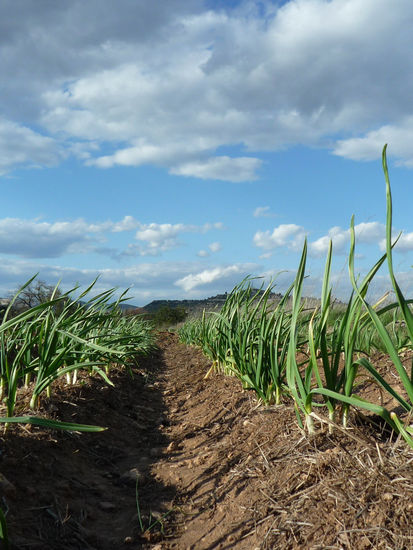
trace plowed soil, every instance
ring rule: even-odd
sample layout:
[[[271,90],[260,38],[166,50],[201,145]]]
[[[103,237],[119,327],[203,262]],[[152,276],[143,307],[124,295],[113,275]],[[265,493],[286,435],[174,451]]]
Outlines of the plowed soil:
[[[354,418],[349,430],[337,429],[330,435],[324,422],[317,423],[317,434],[310,438],[300,430],[290,403],[275,407],[261,407],[252,392],[244,392],[236,379],[217,374],[204,379],[210,364],[198,350],[180,345],[174,333],[159,334],[159,350],[128,371],[115,367],[110,376],[116,387],[110,387],[97,377],[83,376],[76,386],[69,388],[60,383],[54,388],[53,398],[43,401],[41,414],[61,420],[101,425],[109,428],[102,433],[84,434],[52,431],[29,426],[13,426],[2,436],[0,450],[0,506],[6,511],[11,548],[15,550],[82,550],[151,549],[155,550],[270,549],[413,549],[413,451],[373,420]]]

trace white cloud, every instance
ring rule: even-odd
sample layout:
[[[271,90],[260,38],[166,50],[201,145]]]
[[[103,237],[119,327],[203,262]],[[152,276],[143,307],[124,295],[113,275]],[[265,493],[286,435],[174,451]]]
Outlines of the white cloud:
[[[270,206],[261,206],[254,209],[253,216],[257,218],[270,218],[275,217],[275,214],[271,212],[271,210]]]
[[[147,224],[140,224],[139,230],[136,233],[135,238],[144,243],[144,248],[140,245],[130,245],[128,255],[156,255],[180,246],[179,235],[186,233],[205,233],[211,230],[220,230],[224,227],[222,223],[218,222],[213,224],[207,223],[202,226],[180,224],[168,224],[170,223],[160,224],[155,223]],[[213,248],[220,243],[212,243]]]
[[[400,164],[413,168],[413,116],[408,116],[401,119],[397,125],[386,125],[381,127],[377,130],[370,131],[362,137],[352,138],[338,141],[334,149],[334,154],[356,160],[373,160],[381,158],[382,150],[385,143],[389,144],[388,154],[398,158]]]
[[[112,227],[112,232],[117,233],[127,231],[131,231],[135,229],[140,226],[140,223],[133,217],[129,215],[127,215],[119,222],[115,222]]]
[[[401,233],[400,237],[397,242],[393,250],[399,252],[404,253],[409,252],[413,250],[413,232],[406,233]],[[382,251],[386,251],[386,242],[383,238],[380,243],[380,247]],[[400,236],[395,230],[392,236],[393,240]]]
[[[190,292],[200,287],[209,287],[214,284],[219,284],[221,286],[229,284],[233,287],[241,279],[255,270],[256,270],[257,266],[253,264],[245,264],[241,265],[237,264],[236,265],[224,266],[220,266],[210,269],[205,269],[197,273],[191,273],[177,280],[174,284],[182,289],[186,292]]]
[[[413,233],[411,232],[409,233],[403,233],[397,243],[395,247],[395,249],[399,252],[408,252],[413,250]]]
[[[213,229],[218,230],[224,230],[225,228],[224,224],[221,222],[217,222],[210,224],[212,223],[206,222],[202,227],[202,232],[205,233]]]
[[[46,222],[38,219],[0,218],[0,253],[29,258],[53,258],[72,253],[87,253],[93,251],[104,253],[105,249],[97,247],[97,243],[106,241],[108,234],[132,231],[143,224],[131,216],[125,216],[122,220],[116,222],[109,220],[102,222],[94,223],[80,219],[69,221]]]
[[[178,241],[177,239],[178,235],[184,232],[190,232],[194,231],[194,226],[187,226],[181,223],[179,224],[168,224],[170,223],[162,224],[152,223],[147,225],[141,225],[141,228],[137,231],[135,236],[137,240],[144,242],[149,251],[153,251],[156,253],[162,252],[178,246]]]
[[[408,0],[399,0],[390,6],[386,0],[293,0],[283,4],[246,2],[237,9],[207,10],[200,0],[169,0],[160,10],[149,2],[94,0],[87,2],[75,1],[67,3],[42,3],[26,7],[22,16],[15,2],[3,2],[0,7],[1,73],[5,76],[1,93],[2,108],[10,120],[0,123],[0,143],[4,145],[0,163],[1,173],[22,165],[50,166],[70,152],[89,164],[104,167],[150,163],[165,167],[170,173],[205,179],[220,179],[233,182],[254,180],[261,163],[253,151],[276,150],[294,144],[328,146],[338,155],[356,159],[377,158],[385,141],[390,143],[389,151],[407,165],[413,167],[413,109],[411,100],[413,57],[405,54],[413,49],[411,26],[413,4]],[[248,152],[248,156],[221,156],[218,148],[235,145]],[[105,153],[98,152],[103,144]]]
[[[273,256],[273,252],[267,252],[262,254],[258,257],[261,259],[268,259],[272,257]]]
[[[309,248],[310,254],[316,257],[322,257],[327,253],[330,240],[332,240],[333,246],[333,253],[338,254],[344,254],[348,252],[347,248],[350,242],[350,229],[345,230],[339,227],[334,227],[329,230],[327,235],[322,237],[310,243]],[[385,234],[385,226],[378,222],[365,222],[355,225],[355,232],[356,244],[380,244]]]
[[[216,179],[225,181],[236,182],[251,181],[257,179],[256,173],[262,162],[256,158],[247,157],[233,158],[226,156],[219,156],[202,161],[202,160],[184,163],[171,168],[170,171],[171,174],[196,177],[202,179]]]
[[[221,249],[222,248],[220,243],[218,242],[213,242],[208,245],[208,247],[210,250],[210,251],[214,253],[220,251]]]
[[[285,248],[295,251],[299,251],[303,244],[306,232],[304,228],[295,224],[281,224],[272,231],[260,231],[256,232],[253,238],[253,242],[257,247],[267,251],[259,257],[263,259],[271,257],[272,253],[276,248]],[[333,253],[338,254],[343,254],[348,252],[347,248],[350,241],[350,229],[343,229],[340,227],[336,226],[329,229],[327,234],[309,243],[308,247],[309,255],[315,257],[324,257],[328,250],[330,240],[332,240],[333,246]],[[356,244],[376,244],[383,248],[383,240],[385,233],[385,225],[379,222],[363,222],[355,225],[355,230]],[[413,234],[408,234],[403,242],[403,236],[400,241],[400,250],[407,250],[411,245],[413,248]]]
[[[118,259],[123,256],[155,256],[180,245],[179,236],[184,233],[198,233],[203,234],[213,230],[223,230],[223,224],[219,222],[205,224],[200,226],[180,224],[143,224],[137,220],[133,216],[127,215],[121,221],[88,222],[82,219],[53,222],[15,218],[0,218],[0,253],[29,258],[55,258],[66,254],[95,252],[113,257]],[[122,252],[106,247],[101,244],[108,240],[110,233],[132,232],[136,229],[135,238],[140,244],[132,243]],[[219,243],[212,243],[212,248],[216,248]]]
[[[29,220],[14,218],[2,218],[0,222],[0,253],[9,254],[29,258],[54,258],[64,254],[88,250],[88,245],[96,241],[106,231],[110,230],[111,222],[105,222],[97,224],[90,224],[81,219],[70,222],[56,222],[52,223],[35,220]]]
[[[355,233],[356,241],[369,244],[374,244],[378,242],[385,234],[385,225],[379,222],[363,222],[355,225]]]
[[[253,238],[254,245],[268,251],[281,247],[287,247],[295,250],[301,246],[304,240],[305,234],[304,228],[295,224],[282,224],[278,226],[271,232],[269,230],[256,232]]]
[[[138,143],[132,147],[118,150],[114,154],[104,156],[89,160],[87,164],[97,166],[101,168],[110,168],[116,165],[127,166],[138,166],[146,164],[166,164],[171,163],[178,153],[183,154],[187,148],[186,146],[177,147],[175,143],[163,147],[147,143],[143,140],[138,140]]]
[[[231,290],[243,278],[249,274],[264,276],[268,282],[270,278],[275,278],[275,292],[284,292],[295,276],[294,272],[290,270],[284,272],[281,265],[278,272],[273,271],[263,272],[261,267],[255,264],[211,265],[205,268],[204,261],[192,262],[147,262],[119,268],[82,269],[64,266],[47,264],[33,260],[16,260],[1,256],[0,261],[0,297],[5,296],[12,290],[20,286],[39,271],[39,278],[53,285],[61,279],[64,290],[71,288],[77,283],[83,286],[89,285],[95,277],[100,276],[95,288],[96,292],[115,287],[121,291],[126,288],[131,288],[130,294],[134,297],[130,302],[139,305],[143,305],[154,299],[160,298],[181,299],[186,296],[203,297]],[[333,295],[343,300],[348,299],[351,289],[346,271],[332,273]],[[392,287],[385,269],[383,274],[379,273],[375,278],[369,292],[369,299],[374,301]],[[322,277],[318,272],[313,272],[308,265],[307,274],[311,276],[305,281],[305,295],[319,295],[321,287]],[[413,288],[413,270],[397,272],[397,279],[405,295],[411,295]]]
[[[95,288],[96,292],[117,286],[121,290],[133,287],[131,294],[143,304],[142,300],[166,297],[178,297],[173,285],[176,279],[185,275],[198,268],[196,263],[173,262],[143,263],[132,266],[112,269],[108,268],[82,269],[56,265],[48,265],[34,261],[20,260],[9,260],[5,257],[0,257],[0,296],[6,296],[10,290],[16,289],[39,271],[39,278],[53,285],[61,278],[63,287],[67,289],[72,288],[77,283],[84,286],[88,285],[99,275],[99,280]]]
[[[139,305],[143,305],[154,299],[183,299],[183,290],[195,297],[205,297],[206,293],[216,294],[231,290],[239,281],[243,277],[257,270],[257,266],[253,264],[237,264],[230,266],[215,266],[205,271],[203,262],[149,262],[118,268],[81,269],[57,265],[50,265],[35,261],[25,260],[10,260],[5,257],[0,257],[0,297],[7,296],[10,291],[19,287],[37,272],[39,272],[39,278],[50,284],[55,284],[61,279],[64,290],[71,288],[77,283],[84,287],[88,285],[99,275],[99,279],[94,291],[96,292],[115,287],[121,291],[127,288],[131,288],[130,295],[134,297],[130,302]]]
[[[44,166],[51,166],[57,164],[64,157],[64,153],[55,140],[51,138],[35,132],[29,128],[11,121],[5,120],[0,118],[0,176],[6,174],[12,169],[21,166],[39,167]]]
[[[213,242],[208,245],[208,247],[209,251],[204,249],[200,250],[197,254],[198,257],[204,258],[208,257],[213,253],[219,252],[222,248],[220,243],[218,242]]]

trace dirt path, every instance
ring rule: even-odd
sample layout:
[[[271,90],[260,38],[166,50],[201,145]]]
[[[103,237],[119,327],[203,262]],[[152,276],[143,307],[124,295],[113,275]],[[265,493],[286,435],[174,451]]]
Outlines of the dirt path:
[[[45,410],[60,419],[104,425],[110,429],[100,434],[70,434],[15,427],[1,441],[0,471],[4,477],[0,482],[3,509],[8,509],[8,523],[14,550],[105,550],[121,548],[162,550],[263,549],[413,549],[413,453],[365,426],[331,436],[323,429],[312,440],[305,437],[298,428],[293,410],[288,406],[260,408],[251,392],[243,392],[237,380],[217,375],[204,379],[209,363],[197,350],[180,345],[175,335],[162,333],[159,340],[160,350],[150,358],[140,362],[132,377],[119,368],[111,375],[116,388],[109,388],[95,378],[84,377],[79,385],[69,391],[63,387],[56,388],[56,397],[45,404]]]

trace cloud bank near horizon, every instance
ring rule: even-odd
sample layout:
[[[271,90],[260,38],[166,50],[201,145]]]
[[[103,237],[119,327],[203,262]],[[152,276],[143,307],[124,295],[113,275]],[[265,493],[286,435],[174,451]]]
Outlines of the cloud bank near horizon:
[[[53,284],[62,278],[64,285],[89,284],[96,276],[100,277],[98,288],[116,287],[123,288],[133,285],[133,290],[141,304],[149,297],[155,298],[184,296],[197,298],[219,293],[224,289],[228,291],[247,275],[262,276],[268,281],[275,277],[280,291],[284,291],[294,276],[294,270],[289,269],[283,274],[282,260],[278,257],[279,270],[268,271],[259,262],[225,262],[222,243],[218,241],[209,242],[205,248],[196,253],[197,242],[225,229],[221,222],[207,223],[198,226],[180,223],[142,223],[130,215],[117,221],[94,222],[81,219],[59,222],[13,218],[0,218],[0,295],[5,294],[30,278],[35,272],[40,272],[40,277]],[[336,226],[330,228],[325,235],[308,240],[309,266],[310,279],[306,282],[308,292],[317,295],[321,289],[322,265],[331,239],[333,243],[333,258],[337,260],[348,253],[350,230]],[[256,248],[263,253],[261,258],[270,258],[277,250],[290,251],[295,255],[300,252],[307,232],[304,227],[294,224],[280,224],[271,230],[257,231],[251,239]],[[355,226],[356,240],[359,252],[365,246],[375,247],[380,254],[384,251],[385,225],[379,222],[361,222]],[[71,256],[77,259],[76,263],[82,266],[82,255],[88,257],[93,254],[105,255],[116,262],[103,268],[75,268],[65,265]],[[171,251],[186,247],[185,235],[191,235],[195,239],[193,261],[159,260],[156,256],[167,256]],[[413,251],[413,232],[404,232],[393,249],[400,259],[408,252]],[[335,295],[344,300],[351,290],[342,272],[334,271],[333,278]],[[120,233],[130,240],[129,245],[122,251],[110,247],[110,239]],[[374,292],[376,297],[389,288],[388,278],[384,275],[377,279]],[[413,274],[401,269],[400,276],[404,288],[413,290]],[[152,260],[136,264],[135,257],[148,258]],[[394,238],[399,235],[395,229]]]

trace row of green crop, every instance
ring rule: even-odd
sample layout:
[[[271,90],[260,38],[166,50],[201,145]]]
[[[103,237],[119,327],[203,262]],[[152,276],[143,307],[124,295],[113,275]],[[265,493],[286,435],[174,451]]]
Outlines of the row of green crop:
[[[147,354],[154,346],[152,324],[139,317],[123,317],[118,306],[124,297],[114,301],[115,288],[89,298],[95,282],[83,292],[76,296],[78,289],[75,288],[61,295],[57,287],[49,300],[12,317],[13,305],[19,294],[14,297],[0,322],[0,396],[7,408],[7,417],[0,420],[4,422],[15,421],[14,414],[18,398],[19,388],[25,386],[31,389],[30,409],[36,409],[43,393],[50,397],[53,382],[58,378],[64,376],[69,384],[76,382],[78,370],[84,370],[99,375],[109,384],[109,367],[113,363],[127,364],[128,360],[140,354]],[[34,279],[30,279],[19,291],[23,291]]]
[[[65,377],[68,384],[76,383],[78,371],[82,370],[99,375],[109,384],[110,367],[114,362],[126,365],[137,356],[148,354],[154,346],[153,324],[140,317],[123,317],[118,305],[125,299],[123,294],[118,300],[113,301],[115,289],[108,290],[88,299],[96,281],[75,298],[78,288],[73,289],[62,295],[57,286],[49,299],[12,317],[13,306],[19,296],[32,282],[33,277],[19,290],[0,319],[0,398],[6,405],[8,415],[0,419],[7,427],[10,423],[21,422],[34,424],[57,429],[95,432],[105,429],[97,426],[56,421],[35,416],[13,416],[18,402],[19,391],[23,385],[32,390],[30,408],[35,410],[43,393],[50,396],[53,382],[60,377]],[[5,514],[0,507],[0,536],[2,548],[10,548]]]
[[[413,316],[409,307],[410,301],[405,298],[398,284],[393,271],[392,250],[395,244],[392,240],[392,203],[385,148],[383,158],[387,197],[386,251],[362,280],[356,278],[354,265],[355,249],[354,218],[351,222],[351,239],[348,265],[349,275],[353,290],[347,304],[338,315],[332,301],[330,280],[332,256],[332,242],[327,255],[319,308],[306,312],[302,294],[306,270],[307,246],[305,242],[295,280],[279,303],[274,305],[271,299],[274,282],[257,294],[252,288],[252,279],[245,279],[229,296],[221,312],[204,315],[201,320],[188,322],[180,331],[181,340],[186,343],[199,345],[207,356],[211,358],[214,367],[236,375],[246,388],[253,389],[264,403],[279,402],[283,394],[293,399],[299,421],[311,433],[314,429],[314,409],[321,406],[327,409],[331,423],[341,422],[346,427],[350,407],[364,408],[380,416],[413,447],[413,429],[409,424],[413,409],[413,367],[409,374],[402,363],[401,349],[413,349]],[[361,373],[366,374],[395,399],[406,415],[404,422],[393,412],[378,404],[365,401],[355,394],[356,379]],[[373,306],[366,301],[367,291],[378,270],[386,263],[396,299],[394,303],[381,307],[381,302]],[[369,355],[373,346],[382,348],[391,359],[399,377],[391,386],[370,361]]]

